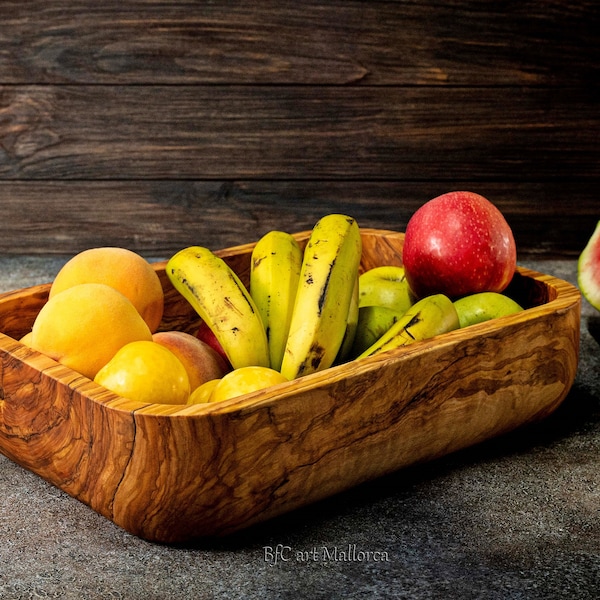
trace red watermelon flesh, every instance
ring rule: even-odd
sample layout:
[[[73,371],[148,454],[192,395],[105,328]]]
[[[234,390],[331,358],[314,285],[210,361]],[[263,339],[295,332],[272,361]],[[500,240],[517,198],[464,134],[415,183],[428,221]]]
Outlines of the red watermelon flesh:
[[[591,305],[600,311],[600,221],[599,221],[593,234],[579,257],[578,266],[578,284],[581,291]]]

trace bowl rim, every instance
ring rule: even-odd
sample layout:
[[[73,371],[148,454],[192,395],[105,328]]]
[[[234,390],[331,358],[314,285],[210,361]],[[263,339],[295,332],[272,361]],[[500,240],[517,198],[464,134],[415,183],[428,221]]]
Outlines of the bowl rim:
[[[416,353],[423,353],[435,347],[442,348],[465,341],[477,336],[494,334],[505,328],[541,317],[551,311],[567,310],[577,304],[581,305],[581,294],[577,287],[566,281],[517,264],[515,274],[541,283],[549,293],[548,301],[525,309],[521,312],[469,326],[468,331],[464,328],[438,335],[418,342],[369,357],[351,361],[283,383],[216,403],[185,405],[176,405],[140,402],[123,397],[110,391],[86,377],[33,349],[0,331],[0,350],[8,352],[24,362],[29,362],[35,358],[47,365],[41,370],[45,375],[57,380],[88,399],[111,410],[140,414],[146,417],[194,418],[205,418],[268,406],[274,402],[280,402],[301,392],[306,392],[346,378],[350,373],[359,374],[376,370],[388,364],[404,360]],[[47,291],[52,283],[45,283],[0,294],[0,303],[8,299]],[[214,253],[224,258],[250,252],[257,242],[251,242],[217,250]],[[397,239],[403,239],[405,233],[386,229],[361,228],[361,234]],[[309,239],[310,229],[291,234],[300,241]],[[168,260],[162,260],[151,264],[157,272],[164,271]]]

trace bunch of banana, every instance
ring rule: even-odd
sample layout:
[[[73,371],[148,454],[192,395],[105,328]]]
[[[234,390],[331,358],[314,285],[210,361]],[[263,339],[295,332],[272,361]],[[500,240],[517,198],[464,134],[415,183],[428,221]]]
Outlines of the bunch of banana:
[[[250,293],[257,307],[265,328],[268,342],[271,368],[280,370],[287,339],[299,280],[303,256],[302,250],[296,239],[287,232],[273,230],[264,235],[255,245],[251,258],[250,283]]]
[[[453,302],[446,296],[442,294],[435,294],[421,299],[414,304],[370,347],[356,358],[360,359],[406,345],[454,330],[459,328],[459,318]]]
[[[212,330],[228,357],[234,369],[246,366],[270,366],[269,350],[265,328],[257,307],[249,292],[238,277],[225,261],[206,248],[193,245],[178,252],[167,262],[166,273],[175,288],[191,305]]]
[[[341,214],[330,214],[321,218],[314,227],[304,251],[299,284],[294,303],[289,331],[281,367],[282,374],[289,380],[330,367],[336,358],[343,343],[351,348],[353,324],[357,318],[358,296],[357,281],[362,249],[360,232],[355,219]]]

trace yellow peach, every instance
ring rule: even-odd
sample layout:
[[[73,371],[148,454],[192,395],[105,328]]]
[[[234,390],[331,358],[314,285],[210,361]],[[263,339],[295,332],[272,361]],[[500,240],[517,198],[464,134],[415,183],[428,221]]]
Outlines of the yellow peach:
[[[190,394],[190,385],[186,370],[181,362],[169,349],[152,341],[140,341],[127,344],[120,349],[106,365],[99,370],[95,378],[95,382],[123,397],[142,402],[168,404],[186,404]]]
[[[144,319],[153,333],[157,330],[162,318],[164,307],[164,293],[158,275],[150,263],[140,255],[125,248],[113,247],[96,247],[80,252],[67,261],[57,274],[50,289],[50,298],[64,290],[82,283],[103,283],[116,289],[129,299]]]
[[[92,379],[100,368],[108,362],[121,347],[130,342],[140,340],[151,340],[152,335],[148,326],[131,302],[122,294],[108,285],[95,283],[86,283],[71,287],[49,299],[39,312],[34,322],[28,343],[34,349],[42,353]]]
[[[192,391],[188,399],[187,404],[202,404],[211,402],[212,393],[215,388],[219,382],[219,379],[214,379],[205,382]]]
[[[29,332],[22,336],[19,341],[24,345],[30,347],[31,343],[32,333],[30,330]]]
[[[288,381],[286,377],[278,371],[267,367],[257,366],[248,366],[236,369],[228,373],[218,381],[212,392],[208,401],[211,402],[218,402],[270,387]]]

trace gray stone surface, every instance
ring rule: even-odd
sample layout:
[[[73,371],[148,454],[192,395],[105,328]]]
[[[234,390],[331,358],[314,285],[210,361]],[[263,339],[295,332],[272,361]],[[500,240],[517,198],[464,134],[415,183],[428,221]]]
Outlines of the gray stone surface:
[[[0,456],[0,599],[7,600],[26,598],[97,599],[171,599],[336,598],[596,600],[600,592],[600,385],[599,314],[584,301],[579,375],[568,397],[555,414],[540,423],[426,465],[404,470],[218,542],[203,542],[172,548],[137,539],[33,474]],[[0,292],[50,280],[62,263],[62,259],[11,258],[0,258]],[[576,263],[572,261],[528,262],[526,266],[575,282]]]

